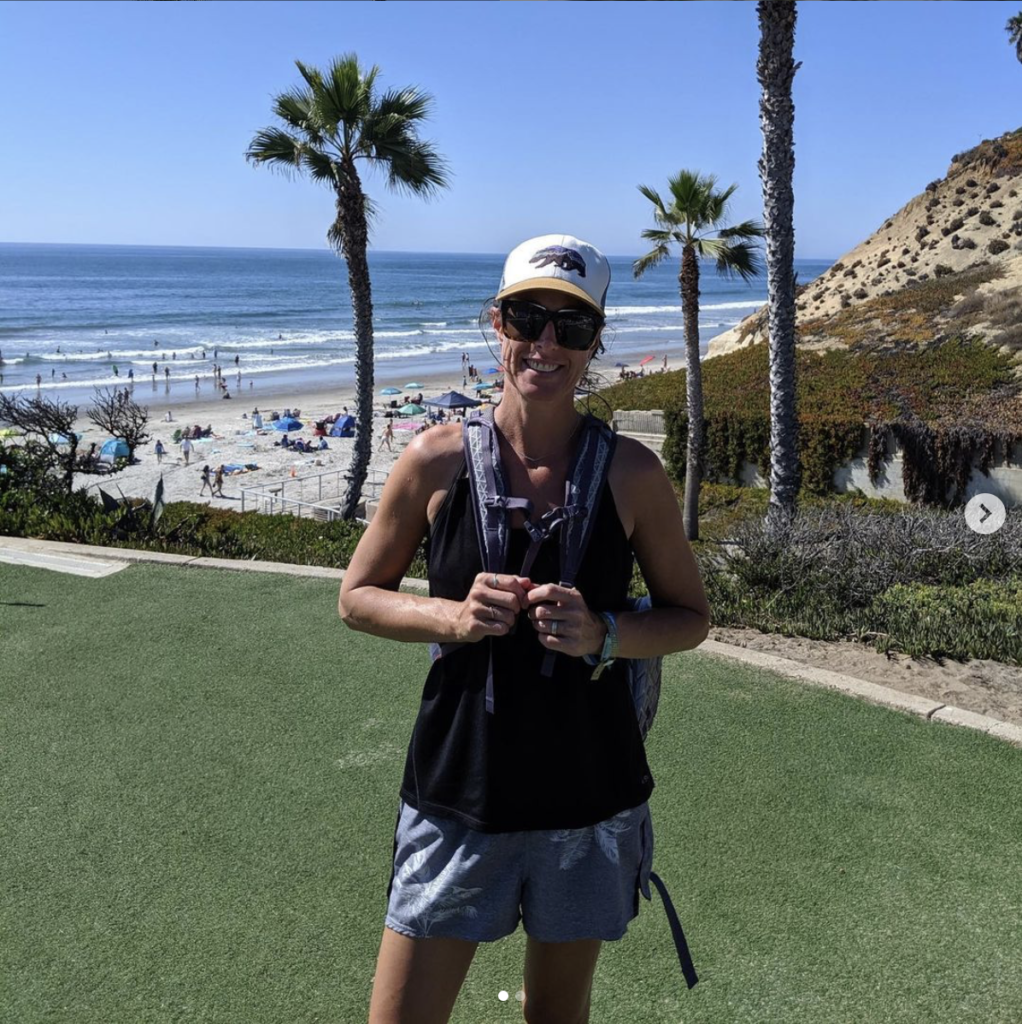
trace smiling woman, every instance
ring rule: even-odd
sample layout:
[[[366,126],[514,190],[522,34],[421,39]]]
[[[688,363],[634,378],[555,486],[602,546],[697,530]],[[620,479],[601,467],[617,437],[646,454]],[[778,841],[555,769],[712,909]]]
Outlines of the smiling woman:
[[[648,802],[654,785],[622,659],[649,657],[695,647],[707,636],[710,613],[673,490],[656,455],[634,440],[619,436],[611,447],[606,486],[572,505],[571,515],[584,515],[591,535],[573,584],[568,586],[557,540],[539,527],[567,518],[566,485],[594,422],[575,411],[574,390],[599,349],[611,268],[594,246],[570,236],[550,235],[527,240],[510,253],[490,316],[505,373],[504,397],[493,414],[495,466],[511,499],[475,509],[465,446],[469,428],[455,423],[418,434],[401,455],[346,572],[339,599],[340,616],[350,627],[397,640],[437,644],[408,750],[398,804],[387,912],[370,1009],[370,1024],[447,1020],[478,944],[512,934],[521,919],[528,937],[524,979],[526,1021],[587,1021],[593,976],[602,941],[620,940],[637,912],[640,891],[648,900],[652,864],[653,832]],[[399,593],[398,584],[425,536],[430,597]],[[483,563],[478,522],[492,523],[506,540],[501,571]],[[630,611],[627,594],[637,558],[653,604],[647,611]]]

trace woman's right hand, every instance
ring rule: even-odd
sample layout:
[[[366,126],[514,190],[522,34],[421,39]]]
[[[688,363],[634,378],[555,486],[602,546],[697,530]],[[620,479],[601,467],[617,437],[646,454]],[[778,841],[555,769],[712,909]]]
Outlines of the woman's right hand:
[[[519,613],[528,607],[526,595],[533,585],[528,578],[511,575],[484,572],[477,575],[465,600],[460,604],[457,616],[457,632],[462,642],[476,642],[488,636],[500,636],[508,634],[514,625]]]

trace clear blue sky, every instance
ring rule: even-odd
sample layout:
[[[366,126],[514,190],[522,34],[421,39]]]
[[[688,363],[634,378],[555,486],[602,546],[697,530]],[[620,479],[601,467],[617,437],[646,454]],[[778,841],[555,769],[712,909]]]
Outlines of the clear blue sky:
[[[638,232],[653,222],[637,183],[664,189],[669,175],[686,166],[738,183],[734,219],[760,216],[758,85],[755,75],[758,31],[755,2],[294,2],[0,2],[0,44],[5,150],[0,166],[0,241],[323,248],[334,204],[328,189],[250,166],[242,156],[255,130],[271,124],[270,96],[300,82],[294,59],[318,65],[348,50],[381,67],[383,86],[419,85],[435,97],[434,116],[425,128],[453,170],[453,187],[430,204],[388,193],[381,180],[366,179],[367,189],[383,209],[371,245],[385,250],[503,252],[529,235],[566,230],[616,255],[636,255],[643,247]],[[797,28],[795,216],[798,257],[839,257],[947,169],[951,155],[1022,124],[1022,71],[1003,27],[1020,2],[801,2]]]

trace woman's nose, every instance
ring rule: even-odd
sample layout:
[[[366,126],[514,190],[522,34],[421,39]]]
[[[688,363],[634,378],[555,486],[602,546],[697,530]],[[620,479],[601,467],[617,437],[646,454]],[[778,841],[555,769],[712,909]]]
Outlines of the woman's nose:
[[[543,343],[551,346],[556,344],[556,334],[553,319],[547,321],[537,341],[537,344]]]

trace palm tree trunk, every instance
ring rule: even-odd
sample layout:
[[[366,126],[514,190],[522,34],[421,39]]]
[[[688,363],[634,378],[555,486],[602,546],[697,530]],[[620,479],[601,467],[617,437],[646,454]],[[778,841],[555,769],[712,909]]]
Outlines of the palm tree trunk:
[[[701,479],[700,453],[702,449],[704,429],[703,418],[703,400],[699,351],[699,268],[693,244],[686,244],[683,249],[679,281],[683,310],[686,346],[686,373],[688,418],[686,472],[683,517],[687,539],[693,541],[698,539],[699,523],[698,508]]]
[[[764,147],[759,167],[762,182],[768,298],[771,447],[770,491],[766,521],[768,533],[780,529],[794,515],[799,484],[798,425],[796,406],[795,353],[795,293],[793,263],[793,122],[792,79],[799,65],[793,62],[794,32],[797,12],[795,0],[760,0],[757,6],[761,35],[757,74],[761,86],[760,119]]]
[[[341,509],[342,519],[354,519],[371,458],[373,434],[374,353],[371,286],[367,260],[367,228],[364,196],[355,166],[349,166],[338,182],[337,197],[337,217],[334,232],[342,238],[342,253],[346,261],[352,302],[356,348],[356,414],[357,426],[352,459],[349,469],[349,481]]]

